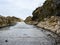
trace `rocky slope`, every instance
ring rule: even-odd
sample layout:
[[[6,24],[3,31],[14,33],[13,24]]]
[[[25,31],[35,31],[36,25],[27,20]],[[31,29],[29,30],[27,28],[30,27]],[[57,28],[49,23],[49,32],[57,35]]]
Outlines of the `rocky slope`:
[[[60,16],[60,0],[47,0],[43,3],[42,7],[35,8],[37,9],[35,10],[34,10],[32,14],[33,14],[33,15],[32,19],[35,20],[40,21],[44,19],[45,18],[52,16]]]
[[[3,27],[15,24],[16,22],[20,22],[22,20],[18,18],[13,16],[11,17],[9,16],[5,17],[0,15],[0,27]]]
[[[49,29],[49,30],[54,32],[58,34],[60,33],[60,0],[47,0],[43,3],[42,7],[39,7],[35,10],[34,10],[32,14],[33,14],[32,20],[34,21],[38,21],[38,22],[37,26],[40,27],[47,29]]]
[[[28,20],[29,24],[35,24],[39,27],[41,27],[45,29],[47,29],[55,33],[60,34],[60,0],[46,0],[41,7],[36,8],[33,12],[32,15],[33,15],[30,21],[29,22]],[[39,23],[34,23],[36,22],[37,22]],[[26,18],[26,20],[27,20],[27,19]],[[32,22],[33,22],[33,23],[32,23]]]
[[[33,21],[32,18],[32,16],[29,16],[23,21],[27,24],[33,25],[32,24],[34,25],[38,23],[37,21]]]
[[[38,22],[37,26],[41,28],[43,28],[53,32],[60,35],[60,17],[56,16],[55,18],[55,16],[51,16],[49,19],[45,18],[44,17],[44,21],[42,21]]]
[[[38,21],[38,22],[37,26],[40,27],[45,28],[43,29],[47,29],[55,33],[60,34],[60,0],[46,0],[43,4],[43,6],[42,7],[38,7],[36,10],[34,10],[32,14],[33,14],[32,20],[34,21]]]

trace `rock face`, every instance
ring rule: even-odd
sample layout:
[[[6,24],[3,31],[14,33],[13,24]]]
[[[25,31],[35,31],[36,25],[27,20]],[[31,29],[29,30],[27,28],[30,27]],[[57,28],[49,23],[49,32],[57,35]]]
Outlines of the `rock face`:
[[[25,19],[25,23],[26,22],[32,21],[32,17],[30,16],[29,16]]]
[[[43,3],[42,7],[39,7],[35,10],[34,10],[32,14],[33,14],[33,15],[32,19],[35,20],[41,21],[42,20],[45,18],[53,16],[57,15],[55,16],[60,16],[60,0],[47,0]]]
[[[32,14],[33,15],[32,20],[33,21],[37,21],[38,22],[37,26],[42,28],[47,29],[58,34],[60,34],[60,0],[46,0],[41,7],[39,7],[34,10]]]
[[[42,28],[47,29],[57,34],[60,34],[60,19],[59,21],[60,17],[51,16],[50,18],[45,20],[46,21],[40,21],[37,25],[37,26]]]
[[[5,27],[6,26],[16,24],[14,23],[19,22],[22,21],[18,18],[13,16],[13,17],[8,16],[6,17],[0,15],[0,27]]]
[[[33,24],[34,25],[38,23],[37,21],[33,21],[32,18],[32,16],[30,16],[26,18],[24,22],[27,24],[31,24],[32,25]]]

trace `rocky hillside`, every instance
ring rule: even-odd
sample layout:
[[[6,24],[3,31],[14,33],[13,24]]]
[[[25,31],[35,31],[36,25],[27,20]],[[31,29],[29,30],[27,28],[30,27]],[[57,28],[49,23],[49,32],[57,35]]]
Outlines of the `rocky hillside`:
[[[38,22],[37,26],[41,28],[46,29],[49,31],[51,31],[55,33],[60,35],[60,17],[56,16],[57,17],[54,16],[49,17],[51,18],[44,18],[44,21],[42,21]]]
[[[60,16],[60,0],[47,0],[43,3],[42,7],[39,7],[34,10],[32,14],[33,16],[33,18],[32,19],[36,21],[36,20],[39,21],[43,20],[45,18],[52,16]]]
[[[0,27],[2,27],[14,24],[17,22],[20,22],[21,20],[21,19],[13,16],[11,17],[9,16],[5,17],[0,15]]]
[[[34,10],[32,14],[33,15],[32,19],[33,21],[37,21],[38,22],[37,26],[42,28],[47,29],[57,34],[60,34],[60,0],[47,0],[43,3],[42,7],[39,7]]]
[[[30,18],[30,20],[28,19],[29,21],[28,22],[26,21],[25,22],[27,22],[27,24],[36,24],[38,27],[44,28],[44,29],[47,29],[53,32],[60,35],[60,0],[46,0],[41,7],[36,8],[35,10],[33,11],[33,13],[32,13],[33,16],[32,16],[32,18]],[[27,19],[26,19],[27,20]],[[33,23],[32,23],[33,22]],[[37,22],[37,23],[36,23]]]

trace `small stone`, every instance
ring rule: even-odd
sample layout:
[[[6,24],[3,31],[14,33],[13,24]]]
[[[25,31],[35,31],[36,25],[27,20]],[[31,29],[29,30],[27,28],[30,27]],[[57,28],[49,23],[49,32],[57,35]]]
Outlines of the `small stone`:
[[[5,42],[8,42],[8,40],[5,40]]]
[[[49,36],[51,36],[51,34],[46,35]]]

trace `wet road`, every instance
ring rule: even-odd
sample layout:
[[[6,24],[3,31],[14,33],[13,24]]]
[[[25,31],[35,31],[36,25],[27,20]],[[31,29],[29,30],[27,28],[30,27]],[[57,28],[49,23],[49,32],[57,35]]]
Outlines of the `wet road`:
[[[23,22],[19,22],[21,23],[17,23],[15,26],[7,27],[0,29],[0,45],[55,45],[55,41],[52,37],[46,36],[51,33],[49,32],[45,32],[41,30],[43,29],[39,29],[32,25],[28,25]]]

